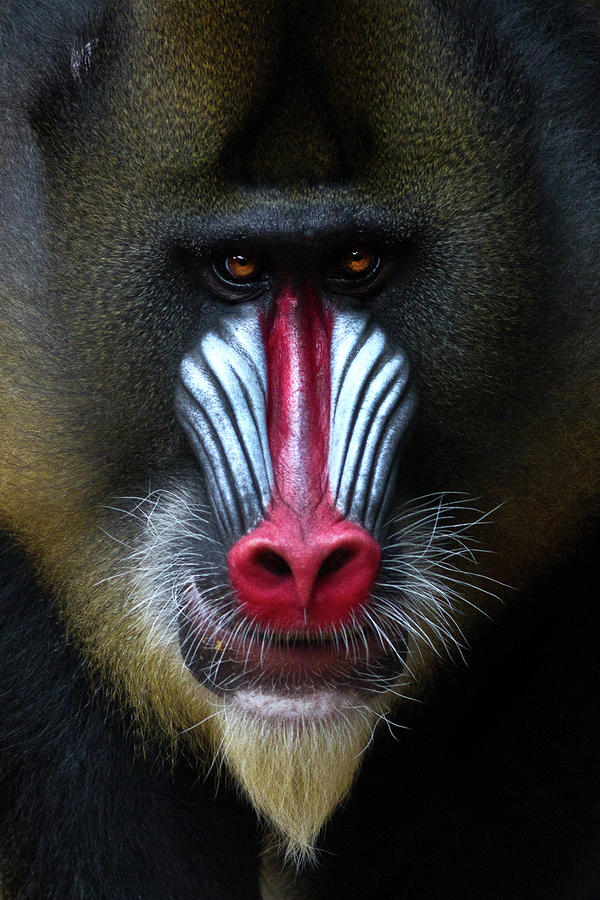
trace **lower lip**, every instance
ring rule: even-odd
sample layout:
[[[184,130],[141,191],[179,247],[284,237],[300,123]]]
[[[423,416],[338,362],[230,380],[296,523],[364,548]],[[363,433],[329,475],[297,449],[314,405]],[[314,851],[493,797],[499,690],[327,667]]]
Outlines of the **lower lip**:
[[[193,657],[185,659],[187,666],[199,681],[206,683],[214,691],[236,690],[245,684],[267,685],[271,688],[279,686],[285,690],[293,692],[313,688],[324,683],[356,689],[367,680],[372,691],[374,675],[388,681],[399,674],[398,658],[385,655],[380,645],[373,637],[358,638],[346,653],[346,644],[343,638],[324,640],[315,639],[311,642],[282,645],[266,640],[239,638],[229,631],[217,629],[193,582],[187,594],[188,602],[180,617],[180,641],[183,648],[190,646],[194,647]]]

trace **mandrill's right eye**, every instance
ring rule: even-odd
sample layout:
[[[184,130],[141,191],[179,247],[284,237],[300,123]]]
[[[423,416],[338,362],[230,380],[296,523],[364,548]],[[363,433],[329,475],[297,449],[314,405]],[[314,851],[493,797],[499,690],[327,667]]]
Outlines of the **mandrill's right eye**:
[[[225,257],[224,264],[224,268],[234,281],[247,283],[255,280],[260,273],[260,264],[258,258],[252,252],[234,252]]]
[[[208,275],[209,284],[215,294],[231,303],[241,303],[247,300],[253,300],[265,291],[269,285],[264,263],[260,256],[250,250],[240,250],[236,249],[213,258],[212,268]]]
[[[264,291],[267,285],[267,280],[264,263],[259,255],[249,250],[236,249],[213,259],[210,281],[212,289],[221,297],[231,302],[239,302],[254,298]]]
[[[227,283],[243,286],[248,285],[253,285],[264,280],[264,274],[262,262],[258,255],[250,251],[236,250],[214,260],[213,267],[216,276]]]

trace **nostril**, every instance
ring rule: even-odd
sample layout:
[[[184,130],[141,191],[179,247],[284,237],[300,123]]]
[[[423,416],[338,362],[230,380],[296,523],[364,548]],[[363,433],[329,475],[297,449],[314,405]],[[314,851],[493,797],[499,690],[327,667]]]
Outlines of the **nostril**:
[[[381,547],[361,526],[346,520],[328,521],[324,515],[320,519],[301,521],[276,509],[274,517],[263,521],[256,529],[238,540],[229,550],[228,559],[230,579],[240,605],[248,617],[278,630],[337,627],[340,623],[349,622],[367,606],[381,556]]]
[[[292,576],[292,569],[283,557],[279,554],[269,549],[258,551],[254,559],[255,565],[265,570],[271,574],[280,577],[288,577]]]
[[[346,547],[340,547],[328,555],[321,565],[318,572],[317,579],[323,579],[338,572],[341,569],[351,560],[354,555],[353,551]]]

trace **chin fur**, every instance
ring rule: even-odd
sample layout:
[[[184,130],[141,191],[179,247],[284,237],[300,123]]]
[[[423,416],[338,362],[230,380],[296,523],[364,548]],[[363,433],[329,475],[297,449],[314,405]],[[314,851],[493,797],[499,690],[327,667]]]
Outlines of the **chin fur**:
[[[239,691],[234,698],[226,702],[212,723],[222,759],[261,817],[274,828],[286,858],[300,867],[314,860],[316,840],[324,824],[348,793],[360,768],[363,752],[371,740],[374,729],[386,711],[383,699],[367,702],[355,692],[318,691],[299,697],[256,691]]]

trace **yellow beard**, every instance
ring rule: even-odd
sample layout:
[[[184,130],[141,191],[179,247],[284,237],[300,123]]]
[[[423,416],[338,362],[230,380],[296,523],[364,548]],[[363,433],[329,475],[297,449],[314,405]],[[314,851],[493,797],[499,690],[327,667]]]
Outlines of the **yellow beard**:
[[[222,757],[258,812],[276,829],[287,857],[299,865],[314,856],[314,843],[323,825],[349,791],[361,764],[363,751],[369,743],[374,729],[385,709],[381,700],[376,704],[352,693],[332,694],[324,691],[312,694],[305,701],[293,701],[270,694],[250,694],[247,703],[236,699],[224,705],[213,721],[214,737],[220,744]]]

